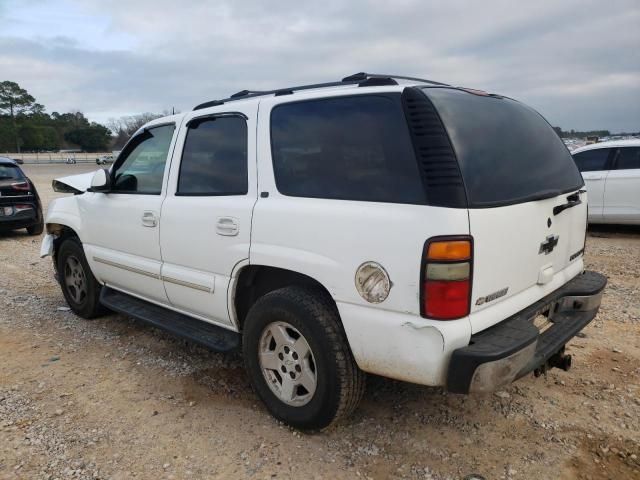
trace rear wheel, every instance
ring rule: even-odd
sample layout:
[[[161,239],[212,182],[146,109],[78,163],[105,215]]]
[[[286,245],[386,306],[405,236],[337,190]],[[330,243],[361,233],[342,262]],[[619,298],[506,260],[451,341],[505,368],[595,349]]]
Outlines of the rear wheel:
[[[357,367],[339,323],[338,313],[334,303],[321,292],[299,287],[286,287],[267,294],[256,302],[248,313],[243,334],[243,353],[252,384],[256,392],[274,416],[292,426],[303,429],[321,429],[355,410],[364,392],[365,374]]]
[[[40,223],[27,227],[26,229],[29,235],[35,236],[36,235],[41,235],[44,229],[44,225],[42,221]]]
[[[105,312],[105,308],[99,303],[99,298],[101,286],[96,280],[89,267],[80,241],[75,237],[71,237],[64,240],[59,248],[57,256],[57,267],[58,275],[63,294],[70,308],[79,316],[86,319],[94,318]]]

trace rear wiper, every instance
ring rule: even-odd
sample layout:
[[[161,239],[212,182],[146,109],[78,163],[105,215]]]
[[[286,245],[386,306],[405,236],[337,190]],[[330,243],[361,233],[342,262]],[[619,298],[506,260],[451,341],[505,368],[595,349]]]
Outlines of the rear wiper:
[[[557,215],[563,211],[581,204],[582,202],[580,198],[580,194],[583,191],[580,191],[566,197],[568,202],[564,204],[553,207],[553,215]]]

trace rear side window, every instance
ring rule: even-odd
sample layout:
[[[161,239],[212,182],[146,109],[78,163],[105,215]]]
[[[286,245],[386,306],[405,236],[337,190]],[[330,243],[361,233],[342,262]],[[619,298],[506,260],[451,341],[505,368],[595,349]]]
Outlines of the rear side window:
[[[574,160],[578,168],[582,172],[597,171],[608,170],[608,160],[611,149],[605,148],[600,149],[595,149],[577,153],[573,155]]]
[[[640,147],[624,147],[619,149],[619,151],[616,163],[616,169],[620,170],[627,169],[640,169]]]
[[[399,94],[340,97],[283,104],[275,107],[271,115],[272,154],[277,188],[283,194],[288,196],[399,203],[424,204],[426,200]]]
[[[449,88],[427,88],[422,89],[435,106],[448,133],[460,166],[466,190],[469,207],[491,207],[518,203],[556,196],[580,188],[583,184],[583,180],[566,147],[545,119],[534,110],[516,101],[501,97],[477,95],[465,91]]]
[[[177,195],[197,195],[201,196],[234,195],[246,194],[248,190],[247,169],[247,128],[245,119],[239,116],[221,116],[192,120],[189,124],[181,161],[178,184]]]
[[[0,164],[0,180],[23,180],[24,178],[21,171],[18,167],[11,165],[4,164]]]

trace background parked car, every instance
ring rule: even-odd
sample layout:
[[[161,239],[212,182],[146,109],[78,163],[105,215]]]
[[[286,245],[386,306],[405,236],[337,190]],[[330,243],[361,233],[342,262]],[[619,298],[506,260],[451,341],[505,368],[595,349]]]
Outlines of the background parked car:
[[[573,158],[582,174],[588,191],[589,208],[588,223],[629,224],[640,225],[640,139],[604,142],[588,145],[572,151]]]
[[[0,157],[0,231],[4,231],[25,228],[30,235],[40,235],[43,230],[43,219],[41,203],[34,184],[30,180],[19,167],[14,160],[4,157]]]
[[[113,163],[114,159],[113,155],[103,155],[97,158],[96,159],[96,164],[101,165],[105,165],[109,163]]]

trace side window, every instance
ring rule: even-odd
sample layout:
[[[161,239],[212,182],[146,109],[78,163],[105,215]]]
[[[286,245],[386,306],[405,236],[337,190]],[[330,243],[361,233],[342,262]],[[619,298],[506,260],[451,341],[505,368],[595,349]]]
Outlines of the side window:
[[[176,195],[188,196],[245,195],[248,191],[247,166],[247,127],[245,119],[239,116],[219,116],[192,120],[189,124],[181,161]]]
[[[172,139],[175,127],[174,125],[165,125],[151,128],[135,137],[118,160],[118,164],[114,167],[113,176],[114,184],[112,188],[112,192],[147,194],[160,194],[162,189],[162,182],[170,144]]]
[[[611,149],[605,148],[589,150],[575,154],[573,157],[578,169],[582,172],[596,171],[607,170],[608,166],[608,159]]]
[[[271,114],[272,157],[277,188],[284,195],[302,197],[399,203],[422,204],[426,203],[425,193],[399,95],[358,95],[297,102],[284,104],[275,107]]]
[[[640,147],[621,147],[619,151],[616,164],[616,170],[636,169],[640,169]]]

